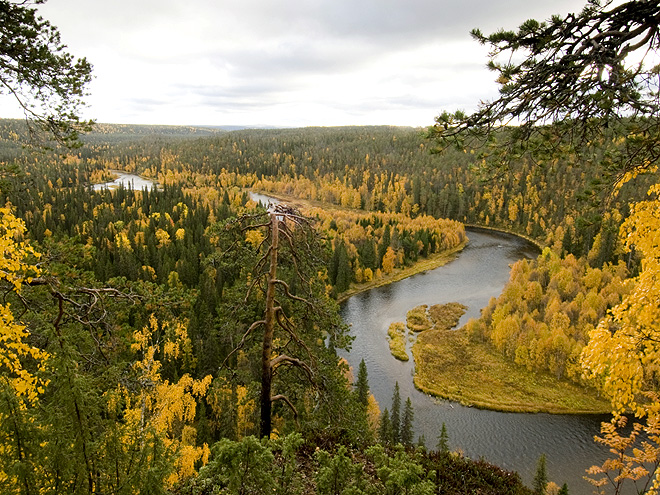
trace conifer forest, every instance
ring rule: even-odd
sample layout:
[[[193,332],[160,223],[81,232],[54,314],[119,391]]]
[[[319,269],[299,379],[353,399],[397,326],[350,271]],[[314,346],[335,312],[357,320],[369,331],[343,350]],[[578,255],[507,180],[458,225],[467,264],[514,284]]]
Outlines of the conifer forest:
[[[109,124],[79,118],[93,67],[67,53],[56,28],[37,16],[28,1],[0,0],[0,93],[17,98],[26,119],[0,118],[0,495],[61,494],[342,494],[656,494],[660,486],[660,203],[657,171],[660,143],[657,54],[660,43],[659,1],[589,2],[581,13],[524,23],[515,31],[471,32],[477,42],[490,47],[488,66],[496,75],[500,96],[470,114],[442,112],[428,128],[377,126],[222,129],[218,127]],[[608,414],[593,438],[608,456],[571,483],[548,474],[546,454],[539,457],[533,479],[465,454],[443,422],[433,439],[417,433],[414,401],[395,383],[386,402],[373,396],[366,361],[352,367],[346,358],[356,337],[339,310],[351,297],[451,263],[469,247],[473,229],[507,233],[537,246],[539,255],[512,263],[507,284],[476,316],[459,325],[467,307],[459,302],[411,305],[404,318],[381,332],[392,355],[381,356],[387,367],[414,360],[413,384],[438,403],[519,413]],[[112,184],[121,175],[141,180],[124,182]]]

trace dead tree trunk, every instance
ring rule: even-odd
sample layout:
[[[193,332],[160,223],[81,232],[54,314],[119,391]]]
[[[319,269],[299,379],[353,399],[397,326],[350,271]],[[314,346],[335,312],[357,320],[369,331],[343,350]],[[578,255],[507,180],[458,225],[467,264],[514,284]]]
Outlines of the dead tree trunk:
[[[304,306],[309,314],[320,313],[312,299],[294,294],[286,280],[278,278],[279,264],[290,265],[300,286],[312,291],[311,281],[306,272],[312,265],[314,257],[310,242],[315,240],[316,234],[309,221],[294,209],[283,205],[271,206],[265,215],[261,213],[242,217],[237,221],[228,223],[224,230],[230,231],[233,225],[239,229],[241,241],[247,231],[260,231],[266,227],[269,231],[256,248],[258,254],[262,253],[253,270],[253,278],[245,298],[246,305],[254,289],[260,291],[265,298],[264,318],[251,324],[238,344],[225,360],[244,345],[256,329],[264,329],[261,352],[260,433],[261,437],[269,437],[272,429],[272,404],[277,401],[282,401],[290,408],[297,423],[298,413],[295,405],[286,395],[279,393],[273,395],[272,384],[277,371],[282,366],[294,367],[302,371],[311,385],[315,386],[313,366],[314,356],[308,345],[296,330],[294,322],[288,317],[281,305],[279,297]],[[283,336],[283,345],[274,347],[275,332]],[[307,357],[308,363],[296,356],[296,352],[302,352]],[[224,253],[230,253],[237,242],[234,238],[231,247]]]
[[[273,341],[276,322],[275,298],[276,294],[278,256],[279,242],[279,220],[277,214],[271,211],[270,216],[271,242],[270,246],[269,267],[266,282],[267,282],[264,333],[262,351],[262,367],[260,404],[261,408],[260,431],[261,437],[270,437],[271,429],[271,420],[272,400],[271,396],[272,380],[272,366],[271,362]]]

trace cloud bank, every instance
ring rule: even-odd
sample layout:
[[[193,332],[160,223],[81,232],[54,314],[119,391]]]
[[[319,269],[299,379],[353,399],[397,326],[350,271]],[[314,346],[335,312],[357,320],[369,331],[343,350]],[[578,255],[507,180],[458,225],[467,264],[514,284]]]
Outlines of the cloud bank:
[[[495,97],[497,88],[485,67],[487,51],[470,39],[469,31],[477,26],[486,33],[501,28],[514,28],[528,18],[546,19],[554,13],[564,14],[581,10],[584,1],[531,2],[523,0],[331,0],[114,0],[110,3],[86,0],[51,0],[39,8],[42,15],[60,29],[63,41],[74,55],[87,57],[94,66],[95,79],[90,89],[88,116],[102,122],[155,124],[308,126],[313,125],[358,125],[375,124],[423,126],[432,124],[434,116],[443,110],[470,109],[480,100]]]

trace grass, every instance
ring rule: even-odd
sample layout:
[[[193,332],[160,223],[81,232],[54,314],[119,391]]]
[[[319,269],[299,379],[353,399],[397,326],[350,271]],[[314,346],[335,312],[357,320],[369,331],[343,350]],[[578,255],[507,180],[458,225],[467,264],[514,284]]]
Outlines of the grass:
[[[464,305],[456,302],[444,304],[437,304],[430,307],[428,311],[430,318],[433,323],[435,329],[440,329],[449,330],[457,326],[461,318],[468,308]]]
[[[405,325],[401,322],[393,322],[388,329],[389,345],[391,354],[397,359],[403,361],[409,361],[409,356],[406,350],[406,339],[405,341],[406,330]]]
[[[408,311],[406,317],[406,324],[409,329],[414,332],[419,332],[427,330],[431,328],[432,324],[427,312],[428,306],[426,305],[420,305]]]
[[[433,329],[419,334],[412,350],[415,363],[414,385],[425,393],[480,408],[511,412],[542,412],[562,414],[605,413],[610,411],[609,402],[596,396],[595,391],[581,387],[571,382],[559,380],[548,374],[533,372],[516,365],[485,343],[477,343],[470,341],[465,330],[443,330]]]

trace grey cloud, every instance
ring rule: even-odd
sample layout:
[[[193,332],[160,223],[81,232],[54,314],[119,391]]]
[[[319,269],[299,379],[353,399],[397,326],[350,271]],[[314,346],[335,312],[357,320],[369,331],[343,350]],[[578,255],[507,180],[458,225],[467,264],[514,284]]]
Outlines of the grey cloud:
[[[266,36],[291,32],[303,32],[308,36],[314,35],[329,40],[337,38],[347,38],[386,45],[407,44],[430,38],[468,37],[470,29],[478,27],[486,31],[495,30],[501,27],[514,28],[523,21],[516,13],[521,12],[543,19],[553,14],[580,10],[585,2],[581,0],[555,0],[551,3],[525,0],[355,0],[290,0],[278,2],[246,2],[243,9],[233,9],[237,20],[247,29],[255,28],[255,32],[261,32]]]
[[[302,97],[321,105],[330,105],[351,115],[378,110],[428,106],[430,119],[446,98],[459,103],[464,94],[419,95],[436,84],[441,85],[467,73],[482,73],[486,60],[469,60],[464,54],[450,53],[443,46],[461,47],[457,40],[470,43],[469,30],[478,26],[488,33],[501,27],[514,28],[528,17],[545,18],[556,12],[563,13],[580,10],[586,0],[555,0],[548,2],[521,0],[191,0],[116,0],[112,2],[92,2],[88,0],[54,0],[43,5],[44,15],[60,28],[64,41],[78,53],[96,53],[100,58],[90,60],[107,79],[129,70],[124,93],[136,95],[165,95],[171,99],[147,98],[123,99],[137,114],[168,105],[179,107],[189,104],[248,111],[267,105],[299,105]],[[363,102],[343,104],[341,91],[349,92],[354,82]],[[93,95],[108,102],[117,97],[116,92]],[[324,82],[330,78],[338,83],[337,92]],[[376,92],[380,98],[371,98],[370,88],[386,88]],[[431,60],[419,59],[421,52]]]

